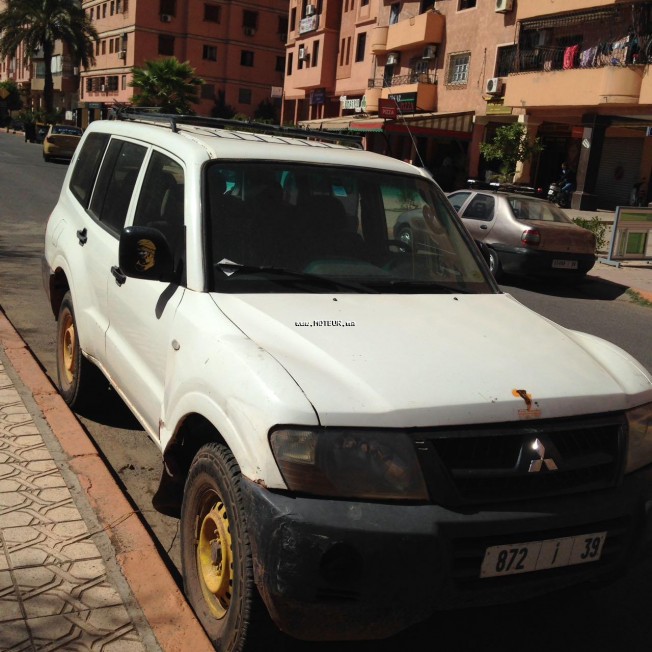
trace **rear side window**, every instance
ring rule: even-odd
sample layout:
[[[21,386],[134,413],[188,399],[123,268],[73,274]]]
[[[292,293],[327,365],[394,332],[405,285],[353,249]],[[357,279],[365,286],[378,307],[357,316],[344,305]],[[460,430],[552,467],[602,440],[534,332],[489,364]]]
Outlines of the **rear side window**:
[[[87,208],[91,195],[95,179],[105,150],[110,137],[108,134],[97,133],[93,133],[88,135],[80,152],[70,182],[70,189],[72,193],[85,209]]]
[[[462,215],[462,217],[484,221],[491,221],[493,218],[495,201],[493,197],[479,194],[469,204]]]
[[[147,148],[130,142],[114,139],[110,144],[100,170],[89,210],[92,216],[103,224],[110,230],[119,234],[124,225],[133,192],[137,179]]]

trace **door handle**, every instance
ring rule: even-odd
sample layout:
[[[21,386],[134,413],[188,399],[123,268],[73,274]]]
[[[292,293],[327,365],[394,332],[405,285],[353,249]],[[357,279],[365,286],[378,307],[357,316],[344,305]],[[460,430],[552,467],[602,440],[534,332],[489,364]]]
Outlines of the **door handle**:
[[[485,230],[489,229],[487,225],[482,225],[481,224],[480,229]]]
[[[83,246],[87,243],[87,230],[88,229],[84,228],[80,230],[77,230],[76,234],[80,245]]]
[[[125,274],[121,270],[118,266],[111,266],[111,272],[115,279],[117,285],[122,286],[126,282],[127,278]]]

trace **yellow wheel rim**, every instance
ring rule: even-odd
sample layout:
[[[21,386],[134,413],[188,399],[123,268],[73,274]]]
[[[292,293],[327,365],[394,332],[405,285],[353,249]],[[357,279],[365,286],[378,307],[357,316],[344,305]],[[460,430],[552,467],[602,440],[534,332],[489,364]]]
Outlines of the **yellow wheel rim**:
[[[76,339],[74,322],[70,313],[66,313],[62,330],[62,361],[65,378],[68,383],[72,383],[74,379],[74,364],[76,348]]]
[[[219,501],[206,513],[201,522],[197,550],[197,560],[198,572],[204,596],[213,616],[220,619],[226,615],[231,601],[233,578],[233,557],[227,512],[223,503]]]

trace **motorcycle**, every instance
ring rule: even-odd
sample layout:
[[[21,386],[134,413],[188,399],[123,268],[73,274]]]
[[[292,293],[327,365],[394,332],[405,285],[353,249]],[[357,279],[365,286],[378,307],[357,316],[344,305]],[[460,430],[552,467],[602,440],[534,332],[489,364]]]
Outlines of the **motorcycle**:
[[[562,190],[561,185],[555,182],[552,182],[549,187],[547,195],[548,200],[555,204],[561,208],[569,208],[571,204],[571,193],[565,192]]]

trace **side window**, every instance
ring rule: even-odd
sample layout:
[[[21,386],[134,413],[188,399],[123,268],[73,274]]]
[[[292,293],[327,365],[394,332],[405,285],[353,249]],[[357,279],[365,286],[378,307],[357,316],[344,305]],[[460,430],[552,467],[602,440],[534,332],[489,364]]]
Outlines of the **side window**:
[[[134,188],[142,162],[147,151],[145,147],[117,139],[113,139],[109,146],[100,171],[89,209],[92,216],[118,235],[123,228]]]
[[[477,195],[469,204],[462,215],[465,218],[476,219],[482,221],[491,221],[493,218],[495,202],[494,198],[488,195]]]
[[[460,192],[448,197],[451,204],[457,213],[459,212],[462,206],[466,201],[470,194],[470,192]]]
[[[96,133],[91,133],[87,137],[77,159],[70,183],[70,189],[72,193],[85,209],[87,208],[91,195],[96,176],[110,136],[108,134]]]
[[[185,251],[184,232],[184,173],[181,165],[169,157],[155,150],[151,157],[146,171],[133,221],[133,225],[153,227],[161,231],[166,237],[173,253],[176,269],[182,263]]]

